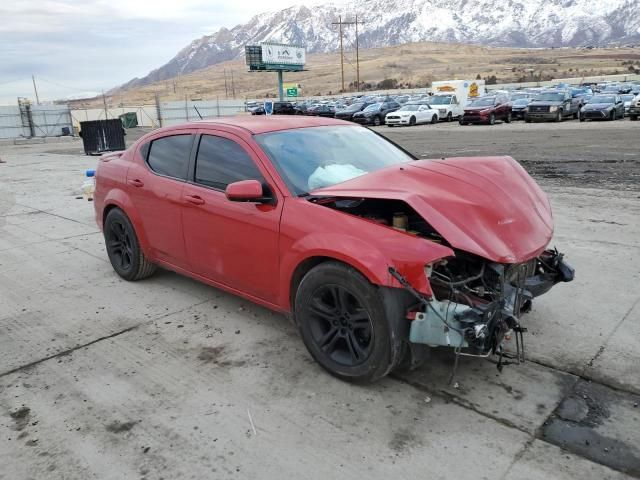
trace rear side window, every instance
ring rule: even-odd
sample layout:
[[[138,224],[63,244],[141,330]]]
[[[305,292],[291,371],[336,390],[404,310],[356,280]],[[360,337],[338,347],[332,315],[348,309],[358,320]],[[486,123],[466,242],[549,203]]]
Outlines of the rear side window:
[[[147,161],[150,168],[158,174],[179,179],[186,180],[187,176],[189,159],[192,145],[192,136],[187,134],[185,135],[179,135],[169,136],[157,139],[152,142],[149,148],[149,152]]]
[[[218,189],[224,190],[228,184],[238,181],[251,179],[263,182],[263,177],[253,161],[244,149],[234,141],[220,137],[208,135],[202,135],[197,156],[195,172],[195,182],[204,185]]]

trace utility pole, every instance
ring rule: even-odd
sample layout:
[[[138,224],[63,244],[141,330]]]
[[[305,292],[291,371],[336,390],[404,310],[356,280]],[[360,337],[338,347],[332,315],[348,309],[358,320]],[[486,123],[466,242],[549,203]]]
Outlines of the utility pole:
[[[228,98],[228,87],[227,82],[226,69],[223,69],[224,78],[225,88],[225,98],[229,99]]]
[[[356,75],[357,91],[361,90],[360,89],[359,60],[359,49],[358,28],[358,24],[364,24],[364,22],[358,20],[357,14],[354,22],[343,22],[340,14],[338,22],[332,22],[332,25],[339,25],[340,46],[341,68],[342,89],[343,93],[345,91],[344,74],[344,60],[343,37],[343,25],[355,25],[356,33],[355,41],[356,53]]]
[[[233,70],[230,71],[231,77],[231,84],[232,94],[232,98],[235,99],[235,88],[234,81]]]
[[[104,104],[105,120],[109,119],[108,118],[108,111],[105,94],[104,95],[104,90],[102,90],[103,104]]]
[[[37,89],[34,75],[32,75],[32,78],[34,90],[36,98],[36,101],[37,105],[40,105],[38,93]]]

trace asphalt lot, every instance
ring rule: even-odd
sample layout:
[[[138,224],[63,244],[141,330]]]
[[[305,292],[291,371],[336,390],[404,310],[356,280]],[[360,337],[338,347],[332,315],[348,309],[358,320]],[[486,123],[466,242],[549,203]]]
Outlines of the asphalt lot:
[[[435,352],[427,365],[417,371],[364,386],[346,384],[327,375],[310,359],[294,327],[284,317],[166,270],[137,284],[120,280],[110,266],[93,215],[93,204],[76,199],[85,169],[93,167],[98,159],[81,155],[81,142],[0,146],[0,214],[0,479],[350,478],[509,479],[609,479],[640,478],[640,150],[638,146],[640,122],[585,123],[570,121],[559,124],[500,124],[492,127],[449,124],[378,130],[418,155],[428,157],[508,154],[521,161],[550,195],[556,222],[555,243],[577,270],[576,281],[558,286],[535,302],[527,321],[527,363],[498,372],[493,364],[473,359],[461,360],[456,385],[447,385],[453,359],[448,352]]]

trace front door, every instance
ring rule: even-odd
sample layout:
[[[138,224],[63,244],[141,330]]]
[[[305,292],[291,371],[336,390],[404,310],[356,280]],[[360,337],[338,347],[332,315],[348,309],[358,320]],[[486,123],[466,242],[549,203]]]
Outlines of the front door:
[[[278,296],[279,264],[278,245],[280,216],[284,199],[278,194],[255,152],[243,140],[228,133],[205,131],[199,136],[195,161],[183,194],[186,201],[183,216],[184,233],[187,252],[192,270],[211,280],[275,304]],[[225,188],[230,183],[249,179],[256,179],[263,183],[265,196],[271,196],[273,203],[232,202],[226,198]]]

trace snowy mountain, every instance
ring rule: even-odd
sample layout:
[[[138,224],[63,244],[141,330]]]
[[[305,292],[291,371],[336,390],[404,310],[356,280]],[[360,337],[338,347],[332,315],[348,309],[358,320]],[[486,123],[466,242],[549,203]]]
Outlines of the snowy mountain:
[[[196,40],[179,52],[171,61],[140,79],[134,79],[122,87],[136,86],[170,78],[218,63],[243,56],[245,44],[273,41],[304,45],[310,53],[335,51],[338,47],[337,26],[331,25],[341,14],[344,21],[352,20],[357,16],[366,23],[359,26],[359,42],[362,49],[422,41],[461,42],[496,46],[535,47],[599,45],[636,42],[640,41],[640,1],[636,0],[356,0],[348,5],[326,4],[314,7],[295,6],[279,11],[256,15],[248,23],[235,26],[231,30],[224,28],[213,34]],[[351,47],[354,43],[355,31],[352,27],[345,27],[345,45]]]

